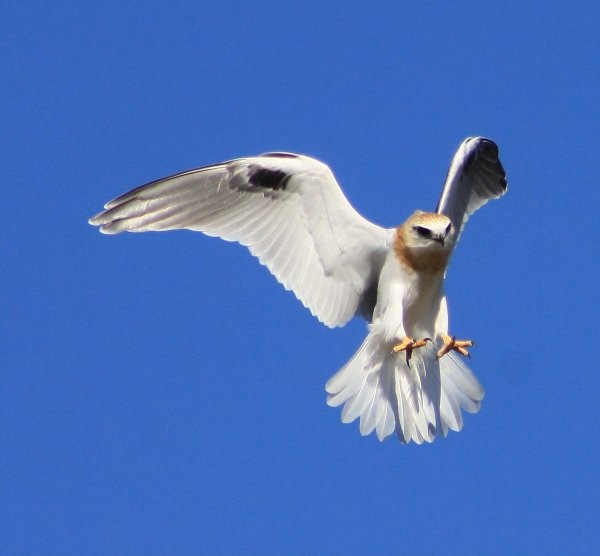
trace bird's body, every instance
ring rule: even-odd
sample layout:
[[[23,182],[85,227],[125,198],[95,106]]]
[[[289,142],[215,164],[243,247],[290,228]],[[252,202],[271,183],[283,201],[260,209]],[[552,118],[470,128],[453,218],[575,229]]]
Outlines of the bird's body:
[[[483,138],[470,138],[464,141],[454,158],[435,214],[417,211],[397,229],[384,229],[364,219],[351,207],[327,166],[309,157],[287,153],[271,153],[257,157],[236,160],[180,174],[142,186],[106,204],[106,210],[89,220],[106,234],[127,231],[155,231],[186,228],[242,243],[327,326],[342,326],[356,314],[369,322],[369,334],[350,361],[326,384],[329,405],[344,405],[342,420],[348,422],[360,417],[361,435],[375,431],[381,440],[396,431],[401,441],[429,442],[463,426],[461,411],[477,412],[484,391],[457,352],[465,355],[470,341],[457,341],[448,333],[448,309],[443,284],[448,262],[467,217],[488,200],[504,194],[507,183],[495,143]]]
[[[327,383],[328,403],[333,406],[345,404],[341,420],[348,422],[360,417],[360,431],[364,436],[375,430],[380,440],[391,434],[398,424],[397,433],[402,441],[431,441],[437,433],[445,436],[449,427],[458,431],[461,427],[460,408],[476,411],[483,396],[483,390],[465,365],[452,354],[446,355],[446,360],[436,357],[448,333],[448,311],[443,285],[446,267],[453,244],[454,233],[449,219],[443,215],[417,212],[396,230],[393,244],[389,251],[379,277],[377,301],[367,337],[353,358]],[[456,365],[461,377],[468,385],[468,403],[451,395],[445,383],[456,373]],[[416,230],[427,230],[438,239],[421,238]]]

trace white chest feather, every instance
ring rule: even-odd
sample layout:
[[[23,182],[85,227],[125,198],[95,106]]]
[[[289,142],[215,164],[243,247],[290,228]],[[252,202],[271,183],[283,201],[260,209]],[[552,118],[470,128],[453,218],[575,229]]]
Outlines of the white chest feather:
[[[402,264],[393,252],[389,253],[379,279],[377,304],[375,310],[372,328],[383,335],[387,340],[392,342],[406,336],[417,338],[433,337],[439,332],[436,328],[436,322],[443,304],[443,272],[428,273],[416,272]]]

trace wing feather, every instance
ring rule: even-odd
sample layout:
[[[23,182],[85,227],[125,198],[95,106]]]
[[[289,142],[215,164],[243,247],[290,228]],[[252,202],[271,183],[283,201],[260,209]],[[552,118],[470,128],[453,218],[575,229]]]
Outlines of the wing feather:
[[[502,196],[507,191],[507,183],[505,171],[499,159],[497,144],[490,140],[482,137],[466,138],[458,149],[453,159],[436,209],[437,213],[444,214],[449,217],[457,231],[456,241],[470,215],[488,201]]]
[[[331,171],[325,164],[309,157],[284,153],[271,153],[257,157],[243,158],[174,175],[137,188],[107,203],[104,211],[90,219],[91,224],[99,226],[102,233],[113,234],[127,231],[134,232],[188,229],[244,244],[275,276],[287,289],[291,289],[305,306],[327,326],[342,326],[357,313],[367,292],[376,285],[393,233],[370,222],[357,213],[344,196]],[[371,317],[367,306],[366,317]]]

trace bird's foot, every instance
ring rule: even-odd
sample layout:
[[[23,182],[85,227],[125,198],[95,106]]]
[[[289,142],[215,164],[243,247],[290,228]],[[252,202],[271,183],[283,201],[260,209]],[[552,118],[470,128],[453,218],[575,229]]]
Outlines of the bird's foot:
[[[426,345],[427,341],[432,342],[431,338],[427,338],[419,340],[414,340],[413,338],[403,337],[400,342],[396,344],[392,347],[392,351],[397,354],[405,350],[406,356],[406,361],[408,365],[412,355],[413,350],[422,347]]]
[[[475,344],[472,340],[459,340],[446,334],[442,334],[441,336],[444,342],[444,344],[437,354],[437,357],[440,358],[451,351],[455,351],[464,356],[470,358],[470,355],[466,348],[471,347]]]

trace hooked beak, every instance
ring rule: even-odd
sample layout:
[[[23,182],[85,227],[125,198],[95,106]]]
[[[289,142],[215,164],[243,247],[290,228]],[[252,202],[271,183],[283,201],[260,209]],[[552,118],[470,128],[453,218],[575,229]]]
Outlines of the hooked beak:
[[[437,235],[432,237],[433,240],[440,243],[443,247],[444,246],[445,240],[445,236],[441,235]]]

